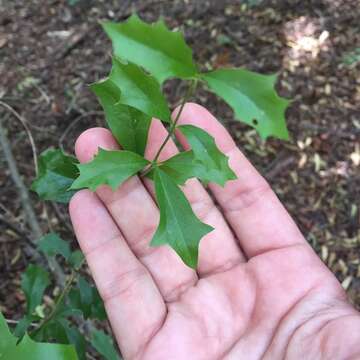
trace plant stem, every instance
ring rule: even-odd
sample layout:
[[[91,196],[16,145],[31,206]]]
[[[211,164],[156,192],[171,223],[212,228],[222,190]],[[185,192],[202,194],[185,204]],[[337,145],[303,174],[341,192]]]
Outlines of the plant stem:
[[[55,304],[53,308],[47,316],[39,323],[38,327],[34,331],[30,332],[30,335],[36,335],[40,330],[43,327],[48,323],[50,322],[57,312],[63,301],[65,297],[68,293],[70,290],[72,286],[72,284],[77,274],[77,270],[73,270],[64,286],[64,287]]]
[[[177,123],[180,117],[186,103],[192,95],[195,89],[197,84],[197,80],[191,80],[189,87],[181,103],[180,108],[176,115],[175,119],[171,124],[168,135],[167,136],[161,145],[154,158],[152,161],[151,167],[150,167],[149,171],[157,161],[162,151],[169,140],[173,134],[176,128]]]

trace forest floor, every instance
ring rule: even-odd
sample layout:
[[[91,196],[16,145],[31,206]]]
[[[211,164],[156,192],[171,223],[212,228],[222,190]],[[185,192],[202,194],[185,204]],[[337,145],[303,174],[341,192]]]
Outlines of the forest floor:
[[[242,150],[268,180],[295,220],[311,245],[344,286],[352,302],[360,309],[360,104],[360,61],[351,61],[349,54],[360,48],[360,1],[335,0],[239,1],[235,0],[113,1],[65,0],[0,0],[0,100],[11,106],[25,118],[35,139],[39,152],[59,144],[72,154],[75,138],[88,127],[105,125],[101,109],[87,85],[107,74],[109,70],[111,45],[97,22],[104,19],[125,20],[135,9],[146,21],[154,21],[161,15],[170,27],[183,29],[198,61],[205,68],[223,66],[245,67],[265,74],[279,73],[278,92],[293,101],[287,113],[291,141],[286,142],[270,139],[264,143],[252,129],[234,120],[231,109],[208,92],[201,90],[195,100],[209,109],[228,127]],[[24,297],[20,290],[20,276],[29,261],[24,252],[29,231],[24,220],[24,213],[19,195],[11,178],[2,152],[0,152],[0,310],[9,318],[19,318],[24,309]],[[2,108],[0,112],[20,171],[26,184],[30,185],[34,175],[32,152],[26,133],[20,123]],[[66,206],[49,205],[50,225],[75,247],[74,234],[70,231]],[[172,105],[176,104],[184,89],[175,80],[166,83],[166,93]],[[43,206],[32,193],[33,204],[44,232],[49,231]]]

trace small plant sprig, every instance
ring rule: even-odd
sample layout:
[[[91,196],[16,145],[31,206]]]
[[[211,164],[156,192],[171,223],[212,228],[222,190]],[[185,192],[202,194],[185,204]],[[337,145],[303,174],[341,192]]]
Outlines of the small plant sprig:
[[[104,305],[95,287],[88,282],[79,272],[85,258],[79,250],[71,251],[69,244],[54,233],[50,233],[38,240],[38,251],[48,258],[62,257],[67,264],[71,272],[62,289],[60,289],[53,302],[47,304],[43,302],[44,295],[51,284],[51,274],[41,266],[31,264],[22,275],[21,287],[26,299],[26,313],[17,323],[13,333],[9,329],[5,320],[0,312],[0,359],[22,360],[26,359],[33,360],[85,360],[87,350],[91,347],[101,354],[112,354],[104,358],[108,360],[120,360],[111,338],[102,331],[94,328],[91,329],[91,337],[86,337],[74,324],[83,322],[89,319],[106,320],[106,315]],[[55,340],[59,344],[52,344]]]
[[[107,124],[123,150],[111,151],[100,149],[93,160],[85,164],[78,164],[74,158],[57,150],[47,150],[40,158],[40,173],[32,187],[42,199],[66,202],[77,189],[87,188],[94,191],[101,185],[109,185],[114,191],[126,180],[135,175],[150,177],[154,182],[158,206],[160,210],[160,222],[151,242],[151,246],[170,245],[187,265],[196,269],[198,261],[198,249],[201,238],[214,229],[198,220],[180,187],[190,178],[197,178],[205,183],[212,182],[224,186],[227,181],[235,179],[235,175],[228,164],[228,158],[218,149],[213,138],[204,130],[192,125],[177,125],[186,101],[194,95],[197,83],[201,82],[233,108],[236,118],[255,128],[263,139],[272,136],[284,139],[289,138],[284,115],[289,101],[278,96],[274,88],[277,77],[273,75],[263,75],[240,68],[225,68],[204,72],[200,72],[192,57],[192,52],[179,31],[170,31],[162,20],[152,24],[145,23],[136,14],[123,23],[104,22],[102,26],[112,42],[114,51],[111,72],[107,78],[91,85],[91,89],[96,95],[104,110]],[[170,110],[162,91],[162,84],[169,78],[180,78],[189,83],[188,90],[182,101],[175,119],[171,119]],[[169,133],[152,160],[145,159],[144,154],[152,118],[156,118],[168,125]],[[158,161],[162,151],[176,130],[182,132],[192,149],[180,153],[165,161]]]
[[[104,22],[102,26],[112,41],[114,51],[111,71],[108,77],[90,86],[104,110],[107,124],[122,150],[99,150],[93,160],[85,164],[80,164],[75,157],[65,154],[61,149],[48,149],[39,156],[38,174],[31,187],[43,200],[67,203],[78,189],[87,188],[94,191],[101,185],[108,185],[114,190],[133,175],[153,179],[160,216],[160,221],[150,245],[155,246],[169,245],[176,251],[186,265],[196,269],[198,262],[198,251],[200,240],[214,229],[197,218],[181,188],[189,178],[197,178],[205,184],[211,182],[224,186],[226,182],[235,179],[235,175],[229,166],[227,156],[219,150],[212,136],[202,129],[192,125],[180,125],[179,120],[186,103],[195,95],[197,85],[201,82],[233,108],[236,118],[255,128],[263,139],[273,136],[283,139],[289,138],[284,115],[289,101],[278,96],[274,88],[277,79],[275,75],[262,75],[239,68],[227,68],[201,72],[192,57],[192,52],[179,31],[170,31],[162,20],[149,25],[135,15],[122,23]],[[87,336],[74,325],[90,319],[102,320],[106,317],[103,304],[97,291],[79,272],[83,259],[81,251],[71,251],[69,245],[56,234],[51,233],[39,240],[38,251],[52,261],[61,256],[72,271],[50,304],[42,301],[51,284],[51,274],[39,265],[30,265],[23,274],[21,284],[27,303],[26,313],[18,323],[12,335],[0,312],[0,358],[17,360],[24,359],[49,360],[86,360],[86,351],[91,346],[107,360],[120,360],[119,356],[110,337],[100,330],[92,329],[92,337]],[[178,78],[188,82],[188,89],[182,100],[174,120],[162,91],[162,83],[171,78]],[[168,128],[168,133],[153,159],[144,158],[152,118],[160,119]],[[191,148],[164,161],[160,160],[163,149],[176,131],[185,137]],[[55,341],[61,344],[51,344]]]

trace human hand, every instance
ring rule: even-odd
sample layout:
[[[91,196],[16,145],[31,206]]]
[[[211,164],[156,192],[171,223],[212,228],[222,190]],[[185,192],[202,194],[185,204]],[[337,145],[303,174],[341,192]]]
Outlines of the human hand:
[[[88,190],[79,191],[70,202],[70,213],[77,237],[104,302],[115,336],[125,359],[182,359],[206,360],[217,359],[360,359],[360,316],[346,300],[345,294],[337,280],[315,254],[266,182],[241,153],[223,126],[205,109],[195,104],[186,104],[178,123],[189,123],[203,128],[214,137],[219,148],[230,157],[230,165],[239,178],[226,184],[225,189],[210,183],[209,188],[221,210],[216,207],[211,197],[197,180],[188,180],[184,190],[197,216],[216,229],[201,240],[197,273],[185,265],[172,249],[166,246],[151,248],[149,244],[159,222],[159,212],[155,202],[152,182],[147,179],[131,178],[115,192],[104,186],[93,193]],[[77,140],[75,148],[78,159],[82,162],[90,161],[98,148],[113,149],[118,147],[110,132],[102,128],[94,128],[84,132]],[[150,132],[146,156],[152,159],[166,135],[166,130],[160,122],[154,120]],[[162,153],[163,160],[177,153],[175,144],[168,142]]]

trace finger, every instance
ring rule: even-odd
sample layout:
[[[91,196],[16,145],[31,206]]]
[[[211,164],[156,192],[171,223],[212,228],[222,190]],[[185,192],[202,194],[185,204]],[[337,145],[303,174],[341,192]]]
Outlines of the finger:
[[[145,346],[155,331],[159,329],[164,320],[166,313],[166,309],[163,299],[150,274],[134,255],[108,212],[96,194],[86,190],[81,190],[72,197],[69,209],[76,236],[89,266],[100,294],[104,302],[107,313],[118,342],[122,351],[126,358],[135,358],[136,353]]]
[[[124,183],[114,192],[107,186],[99,187],[96,192],[105,205],[120,229],[131,249],[140,260],[149,270],[166,301],[172,301],[178,298],[183,291],[196,283],[197,279],[196,273],[191,269],[185,266],[179,258],[172,250],[167,247],[150,247],[150,242],[156,230],[159,219],[159,211],[154,201],[138,177],[133,177]],[[93,158],[99,147],[107,149],[117,149],[118,145],[108,129],[99,128],[95,128],[86,131],[79,137],[76,143],[75,149],[78,159],[82,162],[86,162]]]
[[[203,129],[213,136],[219,149],[229,157],[229,164],[237,176],[237,180],[229,181],[224,188],[213,183],[208,186],[222,208],[226,218],[234,231],[246,256],[249,258],[270,250],[298,244],[306,244],[304,238],[291,218],[265,180],[255,169],[240,151],[227,131],[206,109],[196,104],[190,103],[185,106],[178,124],[191,124]],[[181,133],[177,132],[178,139],[185,148],[190,148]]]
[[[212,226],[215,230],[206,235],[200,242],[198,273],[201,277],[212,273],[226,270],[245,260],[228,225],[209,195],[199,181],[195,179],[192,179],[187,181],[183,189],[195,213],[201,221]],[[148,144],[146,151],[146,158],[153,159],[168,133],[160,121],[153,120],[150,130]],[[173,141],[169,140],[167,144],[162,151],[159,159],[164,160],[178,153],[178,149]],[[150,192],[154,193],[153,183],[148,180],[144,181]]]

